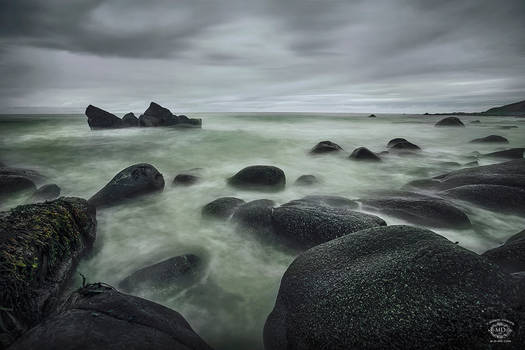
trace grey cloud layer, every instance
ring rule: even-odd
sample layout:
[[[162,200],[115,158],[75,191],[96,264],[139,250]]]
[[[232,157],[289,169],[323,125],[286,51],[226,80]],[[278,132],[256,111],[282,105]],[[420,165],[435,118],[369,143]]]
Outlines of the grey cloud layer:
[[[3,109],[18,106],[53,106],[79,108],[91,102],[123,110],[142,107],[151,98],[185,110],[214,110],[401,111],[475,109],[525,98],[525,0],[491,1],[487,0],[435,1],[397,0],[357,1],[321,0],[244,0],[210,1],[199,0],[157,1],[117,0],[38,1],[17,0],[0,2],[0,75],[0,102]]]

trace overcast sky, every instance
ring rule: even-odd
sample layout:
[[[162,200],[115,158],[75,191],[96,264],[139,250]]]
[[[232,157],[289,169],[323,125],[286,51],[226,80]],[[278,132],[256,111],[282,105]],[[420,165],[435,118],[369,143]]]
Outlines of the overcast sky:
[[[0,0],[0,112],[19,110],[15,107],[52,107],[81,112],[90,103],[115,112],[142,111],[152,99],[174,111],[278,111],[375,112],[427,112],[464,110],[475,111],[525,99],[525,0],[365,0],[361,1],[343,0],[149,0]]]

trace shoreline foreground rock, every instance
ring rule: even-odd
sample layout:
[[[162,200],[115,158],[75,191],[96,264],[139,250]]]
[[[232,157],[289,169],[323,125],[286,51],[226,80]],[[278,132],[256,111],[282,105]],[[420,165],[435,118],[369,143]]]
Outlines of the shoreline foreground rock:
[[[37,349],[47,350],[58,349],[84,349],[88,350],[109,349],[119,349],[138,350],[147,349],[170,350],[213,350],[210,346],[195,333],[187,321],[178,312],[151,301],[134,296],[121,293],[110,286],[99,283],[85,286],[74,292],[56,313],[24,334],[10,349],[14,350]]]
[[[6,346],[28,329],[44,319],[58,304],[67,282],[71,276],[80,257],[92,247],[96,234],[96,211],[86,200],[72,197],[64,197],[45,203],[22,205],[7,212],[0,213],[0,298],[1,302],[0,319],[2,326],[0,330],[0,345]]]
[[[289,267],[283,276],[274,309],[268,317],[264,329],[264,342],[266,350],[323,349],[461,349],[487,348],[492,338],[488,331],[489,321],[502,318],[515,324],[509,339],[512,345],[524,344],[525,331],[521,325],[523,321],[523,282],[506,273],[487,259],[463,248],[431,231],[409,226],[388,226],[368,229],[344,236],[313,248],[299,255]]]
[[[127,113],[122,119],[113,114],[106,111],[100,108],[90,105],[86,108],[85,114],[88,119],[88,124],[92,130],[103,129],[110,129],[134,127],[164,127],[168,126],[185,127],[194,127],[198,128],[202,127],[202,119],[190,118],[184,115],[174,115],[169,109],[165,108],[154,102],[151,102],[147,110],[138,118],[132,113]]]

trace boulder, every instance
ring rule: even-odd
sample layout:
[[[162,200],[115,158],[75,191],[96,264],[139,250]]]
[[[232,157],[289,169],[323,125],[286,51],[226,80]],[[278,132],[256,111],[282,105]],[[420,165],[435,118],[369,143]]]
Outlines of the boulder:
[[[35,190],[36,186],[33,181],[28,178],[24,176],[10,175],[0,175],[0,198],[23,191]]]
[[[278,191],[284,189],[286,182],[285,173],[280,169],[274,166],[260,165],[255,165],[244,168],[228,179],[228,182],[231,186],[243,189],[251,190],[270,191]]]
[[[391,139],[387,144],[387,148],[389,148],[393,146],[398,143],[403,142],[409,142],[404,138],[393,138],[395,139]]]
[[[161,288],[171,286],[175,286],[181,289],[185,288],[194,283],[202,276],[200,276],[202,261],[198,256],[191,254],[168,258],[160,262],[140,269],[134,272],[119,283],[119,288],[127,292],[144,288]]]
[[[275,306],[266,321],[263,338],[266,350],[323,349],[464,349],[489,348],[492,339],[487,323],[495,319],[507,319],[515,324],[509,337],[511,344],[523,344],[525,340],[524,331],[519,325],[523,319],[520,295],[523,291],[516,280],[486,259],[451,242],[432,231],[408,226],[388,226],[371,228],[335,239],[304,252],[295,259],[283,276]]]
[[[60,311],[35,327],[28,332],[10,348],[14,350],[31,349],[51,350],[56,349],[77,349],[94,350],[103,349],[114,350],[118,349],[137,350],[149,349],[166,350],[211,350],[210,346],[205,343],[193,330],[186,320],[177,312],[161,305],[138,297],[121,293],[109,286],[98,283],[85,286],[72,294]]]
[[[522,159],[524,154],[525,148],[512,148],[506,150],[494,152],[481,155],[484,157],[507,158],[505,159]]]
[[[302,186],[309,186],[314,185],[320,183],[319,179],[316,176],[312,175],[300,175],[302,176],[298,177],[294,183],[295,185]]]
[[[123,120],[113,114],[92,105],[89,105],[86,109],[85,113],[88,119],[88,124],[91,129],[97,129],[120,128],[125,127]]]
[[[417,151],[422,149],[418,146],[406,140],[404,140],[398,139],[400,141],[392,142],[397,139],[395,139],[394,139],[389,142],[387,146],[390,150],[394,151],[395,150],[400,150]]]
[[[202,216],[210,218],[227,219],[234,213],[235,209],[246,202],[244,200],[233,197],[223,197],[215,200],[205,205],[202,209]]]
[[[125,126],[130,127],[138,127],[139,125],[139,119],[134,115],[135,114],[130,112],[130,113],[125,114],[122,119],[123,122]]]
[[[525,189],[515,188],[517,187],[487,184],[476,184],[472,185],[466,185],[453,188],[440,192],[440,195],[445,197],[465,201],[489,210],[522,216],[525,211]]]
[[[7,167],[0,167],[0,176],[7,176],[9,175],[14,176],[18,176],[27,178],[34,182],[36,184],[42,183],[47,178],[35,170],[21,168]]]
[[[0,325],[0,347],[4,348],[25,331],[36,324],[54,310],[80,257],[91,248],[96,236],[96,217],[95,208],[91,206],[84,199],[63,197],[59,199],[44,203],[24,205],[19,206],[7,212],[0,213]]]
[[[525,271],[525,229],[509,238],[502,246],[491,249],[483,253],[482,255],[500,266],[509,273],[512,273]]]
[[[316,145],[310,150],[310,154],[321,154],[334,152],[338,152],[343,150],[339,145],[330,141],[323,141],[321,142],[320,142]]]
[[[178,116],[173,114],[169,109],[165,108],[154,102],[151,102],[148,108],[139,118],[139,122],[140,126],[145,127],[168,126],[182,126],[199,127],[202,125],[202,121],[199,119],[191,119],[185,116]]]
[[[164,187],[164,179],[162,175],[156,168],[149,164],[144,163],[140,163],[131,166],[121,171],[112,179],[99,191],[89,199],[90,204],[99,207],[109,206],[121,203],[123,201],[137,197],[145,194],[162,191]]]
[[[337,207],[342,207],[352,209],[358,208],[359,204],[355,201],[341,196],[327,195],[309,195],[297,200],[292,201],[285,204],[286,205],[304,204],[325,206],[339,208]]]
[[[243,230],[248,228],[248,229],[256,231],[260,235],[263,233],[270,237],[273,231],[272,219],[275,203],[274,201],[267,199],[260,199],[258,200],[251,201],[240,206],[236,209],[232,217],[232,221],[240,225]]]
[[[381,161],[380,157],[375,154],[375,153],[364,147],[359,147],[353,151],[349,157],[349,158],[353,160],[366,161]]]
[[[276,237],[288,245],[301,249],[307,249],[314,246],[345,235],[364,229],[373,227],[386,225],[385,221],[376,216],[351,210],[347,207],[333,207],[325,205],[313,204],[312,202],[304,201],[302,202],[292,202],[273,209],[271,217],[272,227],[272,231]]]
[[[507,139],[504,137],[497,135],[491,135],[484,137],[471,140],[470,143],[509,143],[508,139]]]
[[[32,202],[39,202],[51,200],[58,198],[60,196],[61,190],[59,186],[55,184],[48,184],[43,186],[42,186],[35,191],[32,196],[30,200]]]
[[[448,117],[439,121],[434,125],[437,127],[464,127],[464,125],[460,119],[456,117]]]
[[[466,185],[476,185],[480,184],[493,185],[498,185],[514,187],[525,189],[525,159],[519,159],[496,164],[461,169],[445,174],[437,176],[432,179],[416,180],[409,183],[408,187],[430,190],[445,190]]]
[[[360,199],[364,210],[381,213],[407,221],[414,224],[437,228],[444,228],[465,229],[471,227],[471,223],[468,217],[464,212],[448,202],[439,198],[419,194],[411,192],[396,191],[392,191],[376,195],[375,197]]]
[[[183,173],[176,175],[173,181],[172,185],[175,186],[189,186],[193,185],[197,183],[201,180],[200,176],[194,174],[188,173]]]
[[[367,117],[371,118],[376,118],[376,115],[374,114],[372,114]]]

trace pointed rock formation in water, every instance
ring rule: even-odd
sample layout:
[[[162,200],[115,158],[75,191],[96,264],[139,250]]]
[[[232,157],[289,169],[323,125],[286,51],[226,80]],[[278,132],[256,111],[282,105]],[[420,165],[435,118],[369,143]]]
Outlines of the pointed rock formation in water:
[[[95,208],[89,205],[84,199],[64,197],[54,201],[36,204],[22,205],[7,212],[0,213],[0,325],[0,348],[11,342],[23,332],[34,326],[55,309],[59,299],[80,257],[91,248],[96,236],[96,215]]]
[[[85,113],[88,119],[88,124],[92,130],[93,129],[120,128],[125,127],[123,120],[119,118],[115,115],[92,105],[89,105],[86,109]]]
[[[123,123],[128,127],[138,127],[139,125],[139,119],[134,115],[135,114],[130,112],[130,113],[125,114],[122,119]]]
[[[164,188],[164,179],[162,175],[156,168],[149,164],[141,163],[128,167],[120,172],[112,179],[99,191],[89,199],[89,203],[97,207],[112,206],[120,203],[126,200],[150,193],[162,191]]]
[[[173,114],[169,109],[165,108],[154,102],[151,102],[148,108],[139,118],[140,126],[144,127],[167,126],[199,127],[202,125],[201,119],[191,119],[183,115],[179,116]]]

